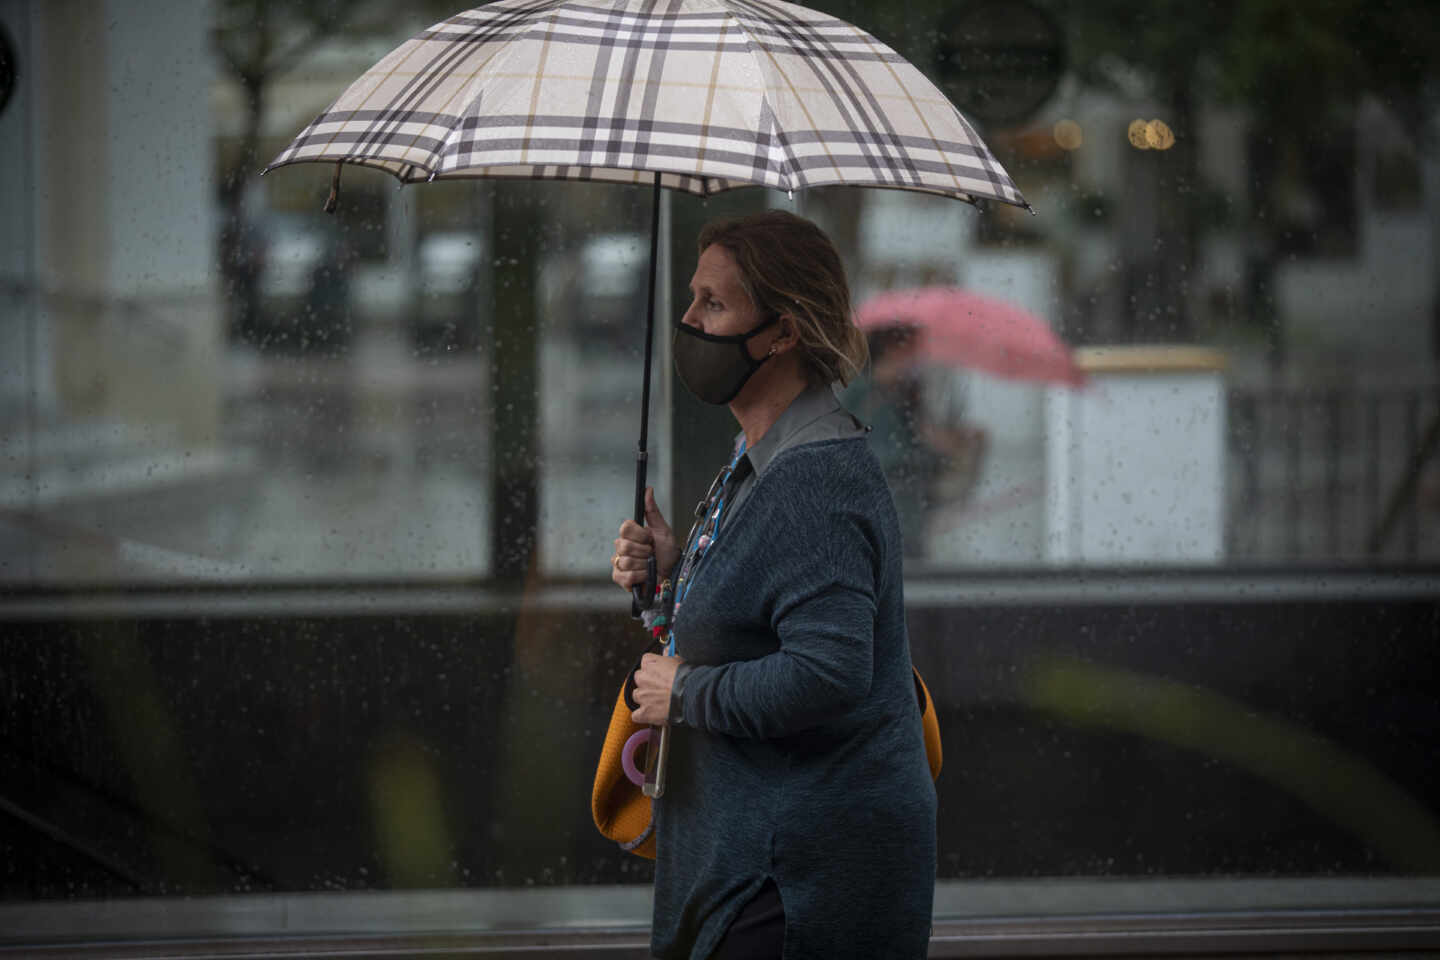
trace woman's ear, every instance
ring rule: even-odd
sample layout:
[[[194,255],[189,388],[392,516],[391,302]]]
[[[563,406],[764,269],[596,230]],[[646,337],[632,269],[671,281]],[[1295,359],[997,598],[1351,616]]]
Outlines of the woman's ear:
[[[771,343],[770,351],[774,354],[782,354],[794,348],[799,342],[796,322],[790,314],[781,313],[779,317],[779,324],[780,330],[777,336]]]

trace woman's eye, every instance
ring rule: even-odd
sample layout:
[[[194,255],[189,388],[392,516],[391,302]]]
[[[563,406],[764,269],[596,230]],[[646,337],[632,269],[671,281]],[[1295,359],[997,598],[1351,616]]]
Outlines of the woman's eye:
[[[723,308],[722,304],[718,301],[712,299],[706,302],[707,308],[713,311],[717,311]]]

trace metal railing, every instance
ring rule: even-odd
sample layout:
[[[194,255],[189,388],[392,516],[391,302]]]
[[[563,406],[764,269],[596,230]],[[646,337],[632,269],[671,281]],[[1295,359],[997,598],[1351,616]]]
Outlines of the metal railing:
[[[1433,479],[1437,465],[1437,428],[1440,424],[1440,386],[1368,390],[1235,389],[1229,396],[1229,438],[1227,555],[1234,561],[1428,560],[1440,555],[1440,489]]]

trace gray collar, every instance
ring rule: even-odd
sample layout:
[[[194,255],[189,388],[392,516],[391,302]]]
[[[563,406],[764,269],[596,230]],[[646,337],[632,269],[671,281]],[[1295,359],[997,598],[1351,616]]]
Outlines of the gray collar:
[[[798,444],[856,434],[864,431],[856,420],[843,410],[832,387],[810,385],[798,395],[756,444],[746,451],[756,477],[762,474],[771,461],[782,451]],[[735,437],[737,447],[743,435],[743,431]]]

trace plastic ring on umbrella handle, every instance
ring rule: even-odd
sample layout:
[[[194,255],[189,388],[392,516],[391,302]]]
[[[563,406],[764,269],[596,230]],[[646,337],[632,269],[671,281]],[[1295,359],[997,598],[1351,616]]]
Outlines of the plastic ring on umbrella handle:
[[[635,755],[638,749],[648,744],[651,736],[651,728],[647,727],[631,735],[627,740],[622,750],[621,756],[622,766],[627,778],[637,786],[643,786],[645,779],[644,772],[636,766]]]

